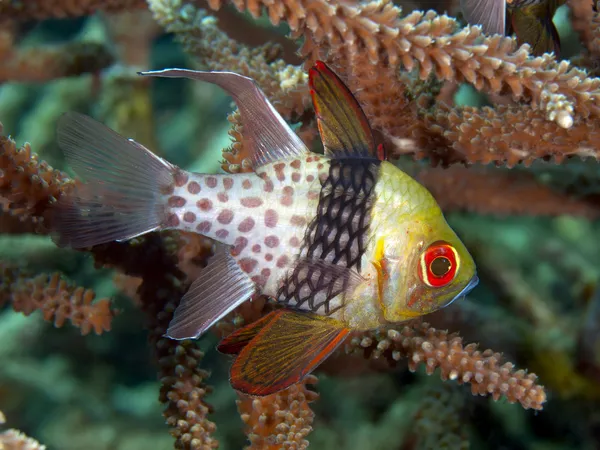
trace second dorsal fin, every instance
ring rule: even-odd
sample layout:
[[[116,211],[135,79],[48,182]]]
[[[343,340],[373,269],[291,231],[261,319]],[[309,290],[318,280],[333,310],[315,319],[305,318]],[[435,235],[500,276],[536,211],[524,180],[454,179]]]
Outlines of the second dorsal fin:
[[[240,112],[242,120],[244,144],[248,146],[253,155],[252,162],[254,168],[283,159],[300,156],[308,152],[308,150],[302,141],[279,114],[253,79],[231,72],[209,71],[199,71],[184,69],[166,69],[157,71],[139,72],[140,75],[157,77],[186,78],[208,82],[219,86],[232,96]]]
[[[378,153],[372,131],[365,115],[358,102],[348,88],[334,72],[324,62],[318,61],[309,72],[309,84],[315,112],[322,141],[325,149],[325,153],[332,157],[350,157],[378,159]]]

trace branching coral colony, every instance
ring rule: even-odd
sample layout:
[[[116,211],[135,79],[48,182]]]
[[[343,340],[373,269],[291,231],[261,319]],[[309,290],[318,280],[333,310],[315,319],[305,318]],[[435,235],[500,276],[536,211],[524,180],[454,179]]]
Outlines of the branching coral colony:
[[[151,141],[153,126],[147,81],[134,78],[135,71],[148,65],[148,50],[159,26],[175,36],[200,68],[235,71],[255,79],[285,119],[298,125],[298,134],[311,146],[317,135],[305,70],[319,58],[331,66],[354,92],[390,155],[431,190],[445,210],[468,210],[493,214],[569,215],[596,218],[600,213],[600,205],[593,189],[581,193],[548,185],[530,165],[538,160],[550,160],[565,167],[563,176],[585,177],[587,173],[572,164],[600,155],[600,80],[587,74],[597,66],[600,16],[582,1],[573,6],[573,22],[585,45],[576,67],[549,54],[533,58],[526,45],[518,48],[513,38],[483,35],[478,27],[464,27],[454,18],[431,11],[406,13],[389,1],[351,2],[320,0],[232,1],[234,7],[257,18],[265,13],[273,24],[287,23],[294,39],[301,39],[302,66],[290,64],[297,58],[276,42],[253,47],[228,35],[230,21],[240,20],[224,1],[209,0],[207,5],[216,15],[184,0],[112,1],[80,1],[77,6],[58,1],[0,2],[0,81],[41,80],[90,73],[105,92],[101,106],[111,126],[126,134],[135,126]],[[200,350],[193,341],[173,341],[162,337],[180,297],[211,252],[211,243],[196,235],[163,233],[89,249],[98,266],[117,269],[119,285],[134,295],[146,316],[161,381],[160,399],[177,448],[198,449],[218,447],[205,396],[210,392]],[[470,384],[473,393],[520,404],[525,409],[542,410],[547,394],[533,373],[518,369],[491,350],[481,351],[458,336],[416,320],[398,327],[353,336],[325,370],[348,358],[367,358],[391,366],[406,363],[412,372],[423,366],[429,375],[439,368],[442,379]],[[47,233],[50,226],[46,213],[49,205],[68,192],[76,182],[39,159],[27,143],[20,148],[8,136],[0,137],[0,226],[3,233]],[[59,275],[32,274],[12,263],[0,261],[0,302],[26,314],[38,309],[58,327],[68,320],[86,333],[93,331],[99,334],[109,330],[114,312],[109,300],[95,300],[93,292],[71,285]],[[278,394],[258,399],[239,396],[238,406],[252,448],[306,448],[314,417],[309,404],[319,396],[307,386],[317,382],[314,376]],[[104,45],[79,44],[63,47],[20,48],[16,39],[21,21],[88,15],[98,12],[112,15],[107,31],[117,55],[115,62]],[[511,307],[540,326],[568,329],[559,313],[524,287],[517,275],[505,268],[492,274],[514,299]],[[574,381],[566,389],[558,377],[541,378],[558,395],[597,395],[600,389],[576,369],[567,351],[553,350],[552,357],[561,362],[564,376]],[[232,146],[224,150],[222,168],[231,172],[250,170],[238,113],[230,114]],[[230,314],[217,328],[221,335],[262,316],[272,305],[258,298]],[[431,394],[415,416],[415,426],[405,448],[416,448],[420,439],[432,440],[423,417],[453,395]],[[494,106],[478,108],[454,105],[451,98],[460,83],[469,83],[487,96]],[[442,436],[434,448],[460,448],[467,441],[455,422],[439,422]],[[441,327],[467,327],[475,312],[466,305],[453,305]],[[514,327],[531,345],[531,362],[549,349],[534,339],[532,331]],[[477,236],[465,240],[473,248],[479,265],[493,264]],[[0,435],[0,449],[20,439],[27,448],[27,438],[13,432]],[[404,155],[412,155],[417,162],[404,160]],[[544,371],[549,363],[535,365]],[[35,76],[44,67],[44,78]]]

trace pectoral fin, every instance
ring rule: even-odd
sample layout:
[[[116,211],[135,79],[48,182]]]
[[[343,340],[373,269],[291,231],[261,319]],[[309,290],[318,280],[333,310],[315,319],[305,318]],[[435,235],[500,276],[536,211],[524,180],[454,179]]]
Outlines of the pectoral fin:
[[[281,312],[280,310],[276,311],[273,311],[259,319],[237,330],[221,340],[217,347],[218,351],[225,354],[231,354],[235,355],[239,354],[242,350],[277,314]]]
[[[342,323],[334,319],[310,313],[303,313],[282,309],[270,314],[268,323],[252,324],[237,332],[224,346],[225,351],[241,346],[242,350],[232,365],[230,376],[231,385],[235,389],[248,395],[263,396],[275,393],[299,382],[319,365],[341,344],[350,332]],[[259,332],[246,343],[244,342],[259,328]]]

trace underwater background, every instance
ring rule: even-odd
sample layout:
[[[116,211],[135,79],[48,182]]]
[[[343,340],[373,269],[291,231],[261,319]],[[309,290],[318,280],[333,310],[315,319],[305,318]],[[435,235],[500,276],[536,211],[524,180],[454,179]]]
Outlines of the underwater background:
[[[458,1],[376,1],[294,0],[221,1],[150,0],[8,1],[0,3],[0,348],[0,449],[94,450],[290,448],[339,449],[600,449],[600,168],[597,161],[600,148],[600,14],[591,1],[572,1],[558,9],[554,20],[561,38],[561,56],[532,55],[512,37],[486,36],[463,21]],[[230,100],[218,87],[199,82],[141,78],[136,71],[177,67],[234,71],[255,78],[277,109],[312,149],[320,146],[305,73],[316,59],[326,60],[349,85],[394,161],[431,190],[475,259],[481,283],[467,298],[420,320],[354,337],[302,384],[260,400],[237,395],[227,382],[230,359],[214,350],[218,339],[242,324],[257,319],[270,307],[264,298],[239,308],[199,341],[173,342],[161,337],[179,299],[211,253],[211,242],[196,235],[166,232],[80,251],[57,247],[49,235],[48,208],[75,184],[56,142],[56,122],[64,111],[85,112],[179,166],[198,172],[250,171],[239,120]]]

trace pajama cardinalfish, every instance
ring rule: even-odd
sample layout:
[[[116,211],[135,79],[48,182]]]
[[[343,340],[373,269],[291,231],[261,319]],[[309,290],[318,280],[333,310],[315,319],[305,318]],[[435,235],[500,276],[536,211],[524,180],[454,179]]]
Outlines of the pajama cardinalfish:
[[[556,56],[560,54],[560,39],[552,20],[557,8],[566,2],[564,0],[460,0],[461,8],[466,19],[472,25],[481,25],[485,34],[503,34],[511,32],[506,30],[507,14],[509,19],[509,28],[514,30],[519,45],[526,43],[531,44],[533,55],[540,55],[544,53],[554,52]]]
[[[220,242],[217,251],[183,298],[165,334],[172,339],[197,338],[222,317],[258,292],[271,297],[284,306],[226,337],[218,347],[222,352],[236,355],[229,375],[233,388],[251,395],[269,395],[302,380],[355,330],[366,330],[411,319],[435,311],[466,295],[478,282],[472,257],[445,220],[439,207],[428,190],[383,158],[383,147],[377,147],[364,113],[346,86],[324,63],[318,62],[309,72],[310,89],[325,154],[311,152],[284,121],[252,79],[230,72],[208,72],[174,69],[141,73],[148,76],[183,77],[215,83],[227,91],[237,103],[243,124],[244,145],[252,152],[254,174],[200,174],[187,172],[158,157],[140,144],[126,139],[86,116],[67,112],[59,121],[58,140],[74,170],[87,182],[72,196],[58,203],[55,221],[60,242],[75,247],[86,247],[117,240],[124,240],[156,230],[175,229],[199,233]]]

